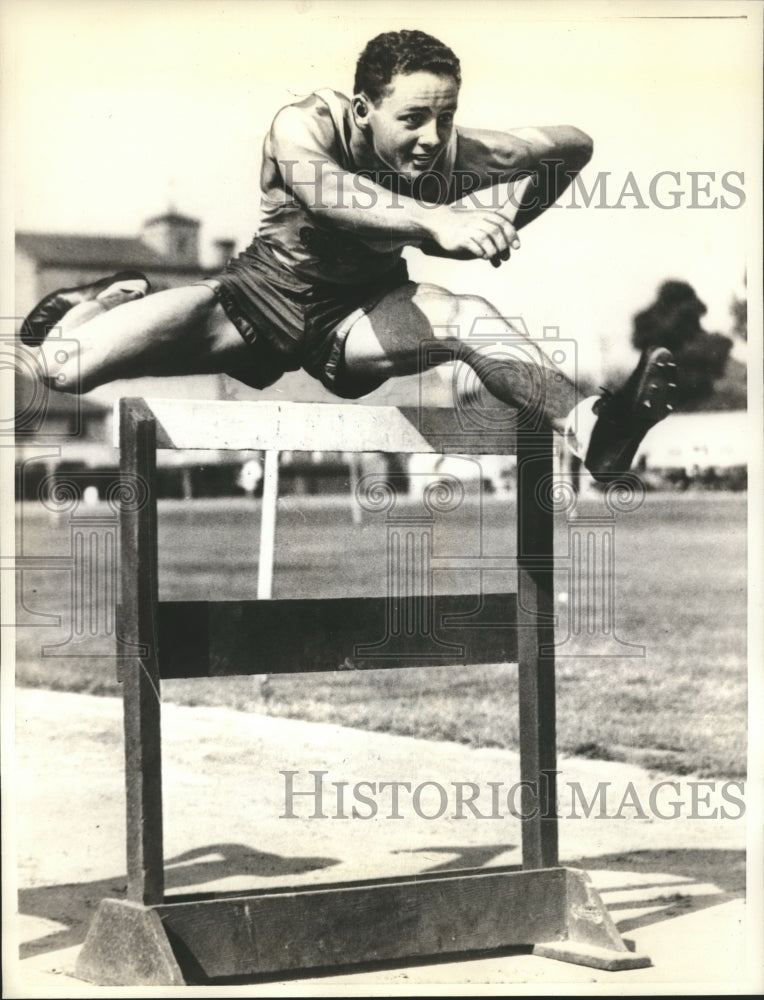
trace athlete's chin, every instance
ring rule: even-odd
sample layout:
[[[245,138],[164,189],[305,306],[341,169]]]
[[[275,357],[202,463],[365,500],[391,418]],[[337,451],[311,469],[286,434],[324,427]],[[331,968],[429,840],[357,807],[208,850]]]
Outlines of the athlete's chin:
[[[421,178],[431,172],[432,160],[420,163],[410,163],[401,171],[404,176],[411,181]]]

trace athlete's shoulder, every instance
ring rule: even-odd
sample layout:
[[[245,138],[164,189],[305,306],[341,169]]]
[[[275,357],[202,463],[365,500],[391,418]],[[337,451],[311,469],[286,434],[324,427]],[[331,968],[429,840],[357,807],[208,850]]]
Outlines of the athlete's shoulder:
[[[305,137],[309,136],[316,142],[328,150],[334,147],[337,133],[349,113],[350,103],[347,97],[333,90],[320,90],[281,108],[274,118],[271,130],[271,140],[277,144],[290,141],[300,136]]]
[[[286,119],[297,120],[313,120],[335,121],[339,118],[343,119],[348,115],[350,108],[350,102],[348,98],[339,92],[328,89],[322,89],[283,107],[276,114],[273,122]]]

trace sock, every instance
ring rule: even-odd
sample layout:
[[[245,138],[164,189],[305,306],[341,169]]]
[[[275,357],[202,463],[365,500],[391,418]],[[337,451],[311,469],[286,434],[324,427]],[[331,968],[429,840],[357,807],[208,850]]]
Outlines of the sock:
[[[147,293],[146,282],[136,278],[132,279],[127,278],[122,280],[114,282],[98,294],[95,301],[99,302],[104,309],[108,310],[127,301],[144,297]]]
[[[565,442],[573,454],[583,461],[586,457],[593,428],[598,418],[592,408],[599,398],[598,396],[590,396],[580,402],[572,409],[565,422]]]

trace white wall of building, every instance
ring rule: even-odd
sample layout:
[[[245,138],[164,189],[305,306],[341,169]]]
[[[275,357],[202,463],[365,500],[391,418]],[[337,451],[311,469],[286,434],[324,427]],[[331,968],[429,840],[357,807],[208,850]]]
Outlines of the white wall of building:
[[[674,468],[684,468],[689,472],[694,468],[725,468],[747,465],[753,457],[752,445],[761,451],[761,442],[753,440],[749,428],[749,417],[746,411],[726,411],[674,414],[668,419],[655,426],[646,436],[638,453],[637,460],[644,455],[648,469]]]

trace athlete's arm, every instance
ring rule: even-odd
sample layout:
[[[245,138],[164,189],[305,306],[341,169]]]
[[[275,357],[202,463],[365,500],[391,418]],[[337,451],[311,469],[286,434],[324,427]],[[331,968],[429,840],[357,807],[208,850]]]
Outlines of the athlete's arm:
[[[522,228],[553,204],[592,157],[593,142],[586,133],[570,125],[516,128],[507,132],[459,128],[455,170],[456,177],[461,179],[462,192],[466,192],[468,185],[475,191],[512,182],[524,177],[530,177],[519,198],[513,198],[508,188],[508,197],[515,210],[513,221],[516,229]]]
[[[279,112],[274,120],[268,140],[272,157],[277,160],[286,188],[321,222],[351,232],[357,238],[378,241],[383,237],[417,246],[428,240],[446,254],[459,257],[492,259],[498,255],[506,260],[512,247],[520,246],[515,229],[507,212],[475,206],[465,207],[446,205],[436,207],[389,190],[368,177],[343,170],[336,159],[334,131],[330,117],[304,105],[290,105]]]

